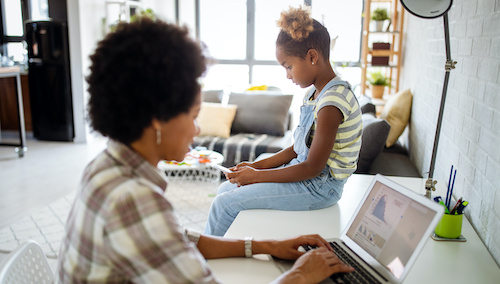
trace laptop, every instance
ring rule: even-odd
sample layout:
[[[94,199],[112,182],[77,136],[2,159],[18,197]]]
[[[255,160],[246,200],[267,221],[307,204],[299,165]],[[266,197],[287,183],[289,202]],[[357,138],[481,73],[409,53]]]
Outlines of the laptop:
[[[374,178],[348,224],[339,238],[328,240],[340,258],[356,269],[355,273],[333,274],[325,283],[357,283],[350,279],[365,270],[367,275],[360,283],[401,283],[408,273],[429,238],[444,212],[443,206],[396,183],[379,174]],[[277,265],[283,272],[291,268],[291,263],[275,259]],[[350,258],[356,263],[352,263],[343,257]],[[342,249],[346,255],[342,256]]]

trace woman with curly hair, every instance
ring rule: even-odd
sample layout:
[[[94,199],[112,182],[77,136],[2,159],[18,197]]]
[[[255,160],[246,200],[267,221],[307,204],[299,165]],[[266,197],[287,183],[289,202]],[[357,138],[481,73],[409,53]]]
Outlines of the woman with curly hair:
[[[315,234],[279,241],[270,240],[260,241],[227,239],[205,235],[182,229],[174,215],[171,203],[164,196],[167,184],[163,174],[156,167],[161,160],[182,160],[194,138],[200,131],[196,119],[201,106],[201,94],[198,79],[205,71],[205,59],[199,45],[189,38],[187,30],[164,22],[144,19],[130,24],[122,24],[99,43],[91,59],[91,74],[87,79],[90,96],[88,107],[91,125],[94,130],[109,138],[107,148],[94,159],[85,169],[79,190],[66,224],[66,236],[61,245],[56,283],[218,283],[204,260],[211,258],[251,256],[255,254],[270,254],[285,259],[297,259],[293,269],[276,279],[281,283],[311,283],[318,282],[335,272],[344,272],[352,269],[340,261],[331,250],[325,240]],[[303,253],[297,250],[300,245],[315,245],[321,248],[311,253]]]
[[[276,43],[276,56],[278,61],[286,70],[287,78],[303,88],[311,86],[304,98],[300,113],[300,122],[294,133],[294,144],[269,158],[251,163],[243,162],[231,169],[235,172],[226,174],[228,180],[219,187],[217,196],[212,205],[205,233],[220,236],[224,234],[240,211],[250,209],[309,210],[320,209],[336,204],[341,197],[344,185],[350,175],[355,171],[361,143],[362,125],[360,108],[356,98],[347,82],[343,81],[335,74],[329,61],[330,37],[326,28],[317,21],[311,18],[308,10],[300,8],[290,8],[290,10],[282,13],[277,25],[281,28]]]

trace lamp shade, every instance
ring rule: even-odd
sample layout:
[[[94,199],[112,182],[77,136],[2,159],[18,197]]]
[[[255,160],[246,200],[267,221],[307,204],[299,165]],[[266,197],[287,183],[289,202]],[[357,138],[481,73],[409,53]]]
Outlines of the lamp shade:
[[[451,8],[453,0],[400,0],[405,9],[414,15],[423,18],[436,18],[441,16],[445,13]]]

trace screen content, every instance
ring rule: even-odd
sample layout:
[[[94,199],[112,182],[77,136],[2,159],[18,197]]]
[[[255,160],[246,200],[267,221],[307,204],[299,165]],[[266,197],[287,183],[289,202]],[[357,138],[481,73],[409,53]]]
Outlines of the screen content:
[[[431,210],[419,203],[381,183],[377,182],[367,198],[363,204],[359,213],[347,232],[347,236],[363,248],[379,262],[390,270],[396,278],[400,278],[406,265],[434,216],[435,212]]]

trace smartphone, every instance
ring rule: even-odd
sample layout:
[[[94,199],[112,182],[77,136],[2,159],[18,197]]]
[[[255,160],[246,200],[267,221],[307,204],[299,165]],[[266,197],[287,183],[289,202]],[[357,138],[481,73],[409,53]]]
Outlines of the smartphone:
[[[211,165],[225,173],[231,173],[234,171],[232,171],[228,168],[220,165],[214,164]]]

